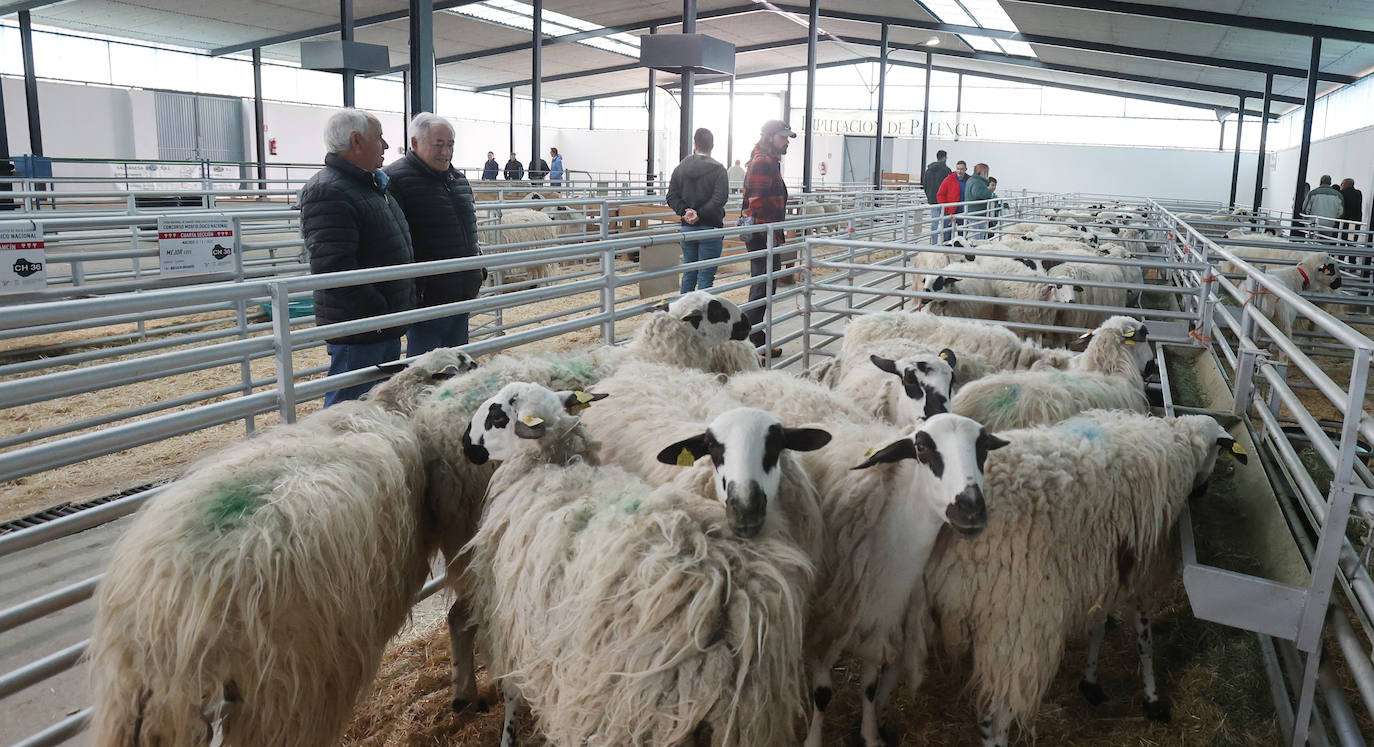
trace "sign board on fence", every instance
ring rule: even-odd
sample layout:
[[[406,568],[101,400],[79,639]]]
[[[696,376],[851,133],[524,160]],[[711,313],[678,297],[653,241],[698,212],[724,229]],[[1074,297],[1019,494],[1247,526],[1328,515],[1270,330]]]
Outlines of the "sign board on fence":
[[[231,217],[222,215],[164,216],[158,218],[158,241],[161,273],[165,276],[228,272],[235,271],[234,247],[235,243],[234,227]]]
[[[42,226],[32,221],[21,220],[17,221],[0,221],[0,293],[39,291],[46,288],[46,262]]]

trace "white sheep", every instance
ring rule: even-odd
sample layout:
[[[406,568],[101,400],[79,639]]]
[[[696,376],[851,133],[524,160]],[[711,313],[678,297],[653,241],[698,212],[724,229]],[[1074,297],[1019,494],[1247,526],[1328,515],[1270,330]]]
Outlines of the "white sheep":
[[[1321,293],[1332,293],[1341,287],[1342,281],[1340,274],[1332,258],[1325,251],[1307,254],[1298,264],[1275,269],[1264,274],[1269,283],[1282,286],[1296,293],[1310,292]],[[1298,310],[1290,304],[1281,300],[1262,286],[1252,293],[1251,299],[1256,300],[1260,312],[1275,325],[1284,336],[1291,339],[1293,325]],[[1277,344],[1271,344],[1271,351],[1278,353]]]
[[[321,747],[335,743],[358,696],[373,677],[386,641],[398,630],[425,578],[441,527],[425,503],[425,462],[421,445],[405,417],[360,401],[329,409],[331,428],[285,427],[226,449],[197,465],[145,505],[118,545],[97,595],[98,610],[88,656],[95,695],[94,740],[99,745],[209,745],[212,727],[203,713],[226,701],[220,721],[222,744]]]
[[[144,740],[175,744],[208,744],[210,725],[201,714],[226,700],[222,723],[224,744],[325,745],[336,739],[358,694],[370,681],[386,641],[400,626],[438,548],[451,507],[428,502],[425,445],[405,417],[438,384],[472,367],[472,359],[459,350],[441,348],[426,354],[369,393],[369,400],[344,403],[310,415],[299,423],[272,428],[198,463],[146,506],[120,542],[97,597],[99,607],[89,657],[97,702],[94,726],[97,744],[124,745]]]
[[[652,486],[620,468],[596,466],[596,444],[565,408],[582,406],[581,398],[514,383],[479,408],[470,425],[469,457],[503,460],[492,480],[482,527],[468,546],[476,605],[493,667],[509,697],[502,745],[513,744],[514,695],[529,701],[548,740],[554,744],[681,744],[693,739],[724,745],[784,745],[800,712],[802,633],[813,570],[807,556],[787,538],[750,535],[752,507],[723,504],[671,485]],[[704,454],[716,446],[700,436],[664,450],[673,462],[681,451]],[[745,422],[769,417],[754,409],[727,414]]]
[[[978,355],[997,370],[1027,369],[1036,364],[1065,367],[1075,354],[1065,349],[1043,347],[1033,342],[1022,339],[1010,330],[1001,327],[921,312],[885,312],[862,316],[849,322],[844,331],[841,352],[843,359],[854,360],[859,350],[875,340],[898,338],[916,341],[938,349],[949,347],[961,355]]]
[[[1220,450],[1233,451],[1235,444],[1215,421],[1205,416],[1158,418],[1116,411],[1093,411],[1056,425],[1000,433],[1012,446],[988,457],[983,489],[992,507],[985,531],[971,542],[950,537],[940,538],[925,570],[927,589],[945,649],[956,658],[971,650],[979,726],[984,747],[1006,746],[1013,718],[1027,728],[1057,670],[1068,641],[1128,601],[1142,608],[1150,602],[1147,592],[1169,566],[1170,533],[1186,500],[1201,493]],[[1149,660],[1148,616],[1140,610],[1135,618],[1142,657],[1147,714],[1167,721],[1168,704],[1155,694]]]
[[[929,286],[929,292],[943,294],[938,298],[925,301],[921,307],[937,315],[998,320],[1027,325],[1047,325],[1052,323],[1057,309],[1053,306],[1025,306],[1015,302],[1023,301],[1064,304],[1072,304],[1081,288],[1072,284],[1049,281],[1044,273],[1027,266],[1030,260],[1021,261],[987,255],[972,262],[956,262],[944,268],[950,275],[936,276]],[[972,272],[1001,275],[1024,279],[1000,279],[952,276],[957,272]],[[994,302],[963,299],[959,296],[978,296],[1005,299],[1014,303],[1001,304]],[[1044,337],[1044,332],[1030,328],[1024,335],[1038,342]]]
[[[899,677],[905,673],[912,688],[918,687],[924,670],[924,655],[907,641],[924,642],[928,611],[922,578],[923,567],[941,529],[948,523],[962,536],[977,536],[989,519],[983,491],[983,464],[988,452],[1008,445],[975,422],[956,415],[939,413],[905,436],[895,428],[865,424],[825,424],[834,439],[830,448],[801,457],[821,494],[827,549],[818,562],[817,597],[812,603],[806,631],[807,659],[811,668],[813,712],[806,747],[821,746],[823,718],[833,693],[832,668],[842,654],[849,653],[861,660],[864,697],[861,734],[867,747],[885,744],[878,732],[882,711]]]
[[[951,348],[938,349],[914,341],[890,339],[875,341],[854,351],[854,359],[844,359],[833,385],[838,392],[849,397],[870,415],[884,422],[911,427],[936,414],[948,411],[949,397],[963,385],[989,374],[994,370],[982,357],[975,354],[959,354]]]
[[[536,210],[518,209],[508,209],[502,211],[498,225],[500,225],[499,244],[484,245],[483,251],[488,254],[497,254],[512,251],[521,251],[540,247],[521,247],[517,249],[507,249],[506,245],[539,242],[551,245],[558,237],[558,231],[551,216]],[[543,280],[553,275],[557,269],[553,262],[542,262],[525,266],[523,269],[530,279]],[[496,236],[495,231],[489,231],[487,235]]]

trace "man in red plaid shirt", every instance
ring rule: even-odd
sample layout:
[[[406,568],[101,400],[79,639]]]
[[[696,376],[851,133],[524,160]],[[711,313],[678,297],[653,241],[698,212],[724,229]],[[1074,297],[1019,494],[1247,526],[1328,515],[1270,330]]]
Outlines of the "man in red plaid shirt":
[[[755,225],[784,221],[788,192],[781,175],[780,158],[787,152],[790,140],[797,136],[784,121],[771,119],[762,126],[760,139],[753,149],[747,168],[743,189],[742,215],[751,217]],[[746,250],[752,252],[764,249],[767,244],[767,231],[759,231],[746,236]],[[770,294],[773,283],[761,281],[750,287],[750,300],[761,299]],[[767,275],[767,256],[750,258],[751,276]],[[755,325],[761,322],[765,314],[765,306],[761,306],[746,311],[747,318]],[[761,329],[751,333],[750,340],[757,347],[763,346],[767,339]],[[784,244],[783,230],[774,230],[774,248]],[[776,347],[769,351],[769,357],[781,356],[781,349]],[[776,256],[774,270],[778,269]]]

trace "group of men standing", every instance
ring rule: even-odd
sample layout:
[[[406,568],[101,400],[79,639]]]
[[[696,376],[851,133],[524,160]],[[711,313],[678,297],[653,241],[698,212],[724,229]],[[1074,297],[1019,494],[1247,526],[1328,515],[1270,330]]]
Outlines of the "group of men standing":
[[[683,264],[718,259],[723,251],[723,235],[706,238],[688,238],[694,232],[724,228],[725,210],[733,183],[742,184],[741,225],[765,226],[785,220],[788,191],[782,177],[780,160],[797,134],[782,120],[770,120],[762,126],[759,140],[753,148],[746,169],[737,160],[729,170],[710,156],[714,145],[714,134],[707,128],[698,128],[693,135],[693,152],[675,168],[670,178],[666,202],[681,218]],[[684,270],[680,289],[683,294],[712,287],[716,271],[715,265],[706,268]],[[745,247],[748,252],[757,252],[767,247],[770,229],[765,227],[745,234]],[[776,283],[760,281],[750,287],[750,301],[767,297]],[[750,259],[751,277],[768,274],[768,256],[760,255]],[[762,321],[766,309],[760,306],[744,312],[754,326]],[[758,348],[766,343],[763,331],[751,332],[750,340]],[[783,231],[772,229],[774,247],[785,243]],[[768,352],[769,357],[780,357],[782,349],[775,347]]]
[[[968,173],[966,161],[957,161],[953,172],[946,163],[947,155],[946,150],[937,150],[935,161],[926,166],[921,178],[922,188],[930,205],[939,205],[936,223],[931,230],[938,230],[943,226],[943,241],[947,242],[952,239],[956,225],[969,225],[978,220],[980,229],[985,232],[991,225],[991,218],[996,215],[997,179],[989,177],[989,166],[985,163],[976,163],[972,174]],[[957,205],[966,202],[982,202],[982,206]],[[959,214],[967,214],[971,217],[958,218]],[[977,215],[980,219],[974,219],[971,215]]]
[[[431,113],[421,113],[410,122],[410,147],[405,156],[382,168],[388,146],[377,117],[357,109],[343,109],[330,118],[325,131],[326,164],[300,191],[301,232],[313,274],[372,268],[479,255],[474,194],[466,177],[452,166],[456,131],[447,120]],[[374,281],[314,291],[314,311],[317,325],[341,323],[472,299],[478,295],[486,270],[475,269],[413,279]],[[460,346],[468,342],[468,313],[460,313],[403,326],[341,335],[327,340],[331,376],[398,359],[401,352],[401,336],[407,337],[406,354],[413,357],[438,347]],[[366,382],[326,394],[325,406],[362,396],[374,384]]]
[[[541,158],[534,159],[530,166],[528,175],[531,182],[538,184],[547,176],[552,186],[560,186],[565,177],[563,158],[556,147],[549,149],[552,164]],[[516,153],[510,153],[509,159],[503,167],[498,164],[493,152],[488,151],[481,178],[488,181],[497,179],[500,174],[508,181],[523,180],[526,175],[524,164],[519,161]]]
[[[1333,186],[1333,178],[1329,175],[1322,175],[1320,179],[1318,188],[1312,190],[1304,197],[1301,214],[1315,218],[1315,223],[1318,227],[1330,229],[1340,226],[1345,226],[1347,230],[1358,230],[1363,220],[1363,196],[1361,191],[1355,188],[1355,181],[1349,177],[1342,181],[1339,189]],[[1319,231],[1319,235],[1335,238],[1340,238],[1340,231]],[[1362,238],[1359,234],[1351,234],[1347,238],[1354,241]]]

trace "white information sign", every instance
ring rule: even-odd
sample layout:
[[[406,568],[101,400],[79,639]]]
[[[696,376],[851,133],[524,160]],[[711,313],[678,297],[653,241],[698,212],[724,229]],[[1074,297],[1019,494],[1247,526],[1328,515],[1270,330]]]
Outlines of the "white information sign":
[[[158,239],[161,274],[166,275],[185,275],[235,271],[234,247],[235,239],[232,218],[222,215],[200,215],[196,216],[163,216],[158,218]]]
[[[41,224],[26,221],[0,221],[0,293],[39,291],[46,288],[46,261]]]

